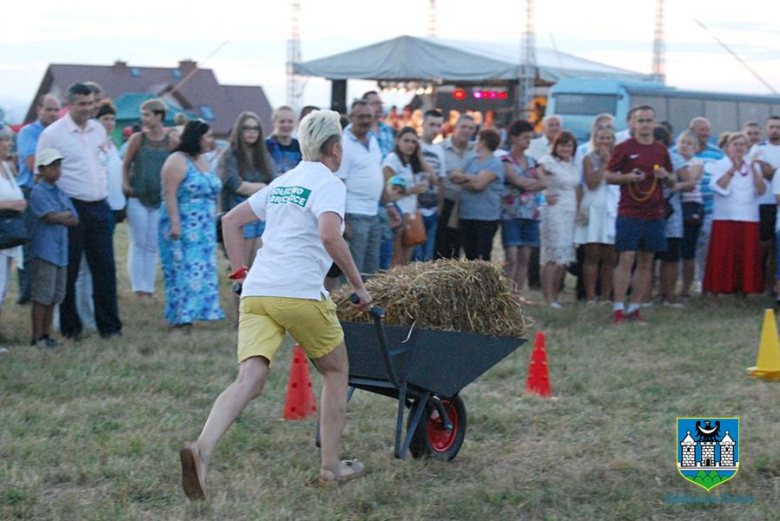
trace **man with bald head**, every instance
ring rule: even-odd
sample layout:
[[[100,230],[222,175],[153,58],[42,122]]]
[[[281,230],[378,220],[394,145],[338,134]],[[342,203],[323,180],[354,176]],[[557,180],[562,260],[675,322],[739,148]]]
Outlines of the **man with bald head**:
[[[550,147],[555,138],[562,129],[562,118],[557,115],[549,115],[544,118],[542,124],[542,136],[531,141],[527,154],[538,161],[544,156],[550,154]]]
[[[58,119],[60,108],[60,101],[53,94],[45,94],[36,101],[37,117],[35,122],[22,128],[17,138],[18,172],[18,183],[26,199],[28,199],[34,184],[34,175],[35,153],[38,141],[44,129]],[[18,270],[19,278],[19,304],[26,304],[30,299],[30,285],[26,270]],[[29,253],[29,245],[23,248],[25,261]],[[30,212],[26,212],[29,218]]]

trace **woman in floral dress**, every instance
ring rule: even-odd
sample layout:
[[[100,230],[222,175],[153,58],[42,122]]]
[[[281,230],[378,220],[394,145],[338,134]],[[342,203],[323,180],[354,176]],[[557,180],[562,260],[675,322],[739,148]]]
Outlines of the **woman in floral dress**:
[[[195,320],[222,320],[226,316],[219,303],[219,295],[216,248],[216,199],[223,185],[218,177],[210,171],[209,165],[202,154],[213,148],[213,137],[209,126],[201,120],[192,120],[185,126],[179,146],[166,161],[161,172],[163,187],[163,201],[159,229],[160,250],[166,293],[165,319],[175,327],[191,326]]]

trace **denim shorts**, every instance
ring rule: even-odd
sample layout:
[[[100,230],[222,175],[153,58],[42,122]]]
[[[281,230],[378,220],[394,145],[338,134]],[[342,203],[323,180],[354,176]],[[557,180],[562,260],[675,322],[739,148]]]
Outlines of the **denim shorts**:
[[[259,220],[244,225],[243,230],[243,235],[244,239],[253,239],[261,237],[264,231],[265,227],[265,221]]]
[[[515,218],[510,220],[503,220],[501,223],[501,234],[503,247],[540,247],[540,232],[539,221],[532,219]]]
[[[667,247],[667,241],[665,233],[666,220],[662,219],[647,220],[618,216],[616,223],[616,234],[615,247],[616,251],[639,251],[662,252],[666,251]]]

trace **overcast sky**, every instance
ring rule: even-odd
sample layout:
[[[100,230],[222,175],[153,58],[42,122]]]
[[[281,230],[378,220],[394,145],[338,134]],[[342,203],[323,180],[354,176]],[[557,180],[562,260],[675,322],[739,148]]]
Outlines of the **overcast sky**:
[[[183,3],[144,0],[92,3],[37,0],[3,2],[4,27],[0,32],[0,104],[16,114],[18,107],[29,103],[49,63],[111,64],[118,58],[140,66],[175,66],[180,58],[193,58],[205,67],[213,68],[222,83],[262,85],[274,106],[285,102],[285,63],[290,11],[286,0],[199,2],[188,3],[197,8],[182,12]],[[727,1],[723,0],[666,1],[667,83],[676,87],[747,93],[770,94],[768,90],[693,21],[697,18],[780,92],[780,2],[760,0]],[[559,51],[648,74],[651,68],[655,2],[651,0],[536,0],[536,39],[538,47],[556,47]],[[302,59],[314,59],[405,34],[425,36],[428,23],[428,0],[394,0],[387,2],[368,0],[301,0]],[[438,0],[438,35],[443,38],[518,43],[524,22],[523,0],[493,0],[489,2],[458,0]],[[325,106],[329,103],[329,83],[311,78],[304,89],[304,103]],[[350,97],[367,88],[365,82],[350,82]],[[213,58],[205,60],[225,39],[230,41]]]

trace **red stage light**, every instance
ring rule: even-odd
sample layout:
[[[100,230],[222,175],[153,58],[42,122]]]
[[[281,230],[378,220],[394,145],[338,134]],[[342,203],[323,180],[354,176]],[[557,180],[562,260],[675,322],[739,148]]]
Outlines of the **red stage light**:
[[[456,89],[453,93],[453,98],[457,100],[462,100],[466,98],[466,92],[462,89]]]
[[[498,99],[504,100],[508,99],[508,95],[507,92],[501,92],[498,97],[500,98]]]

